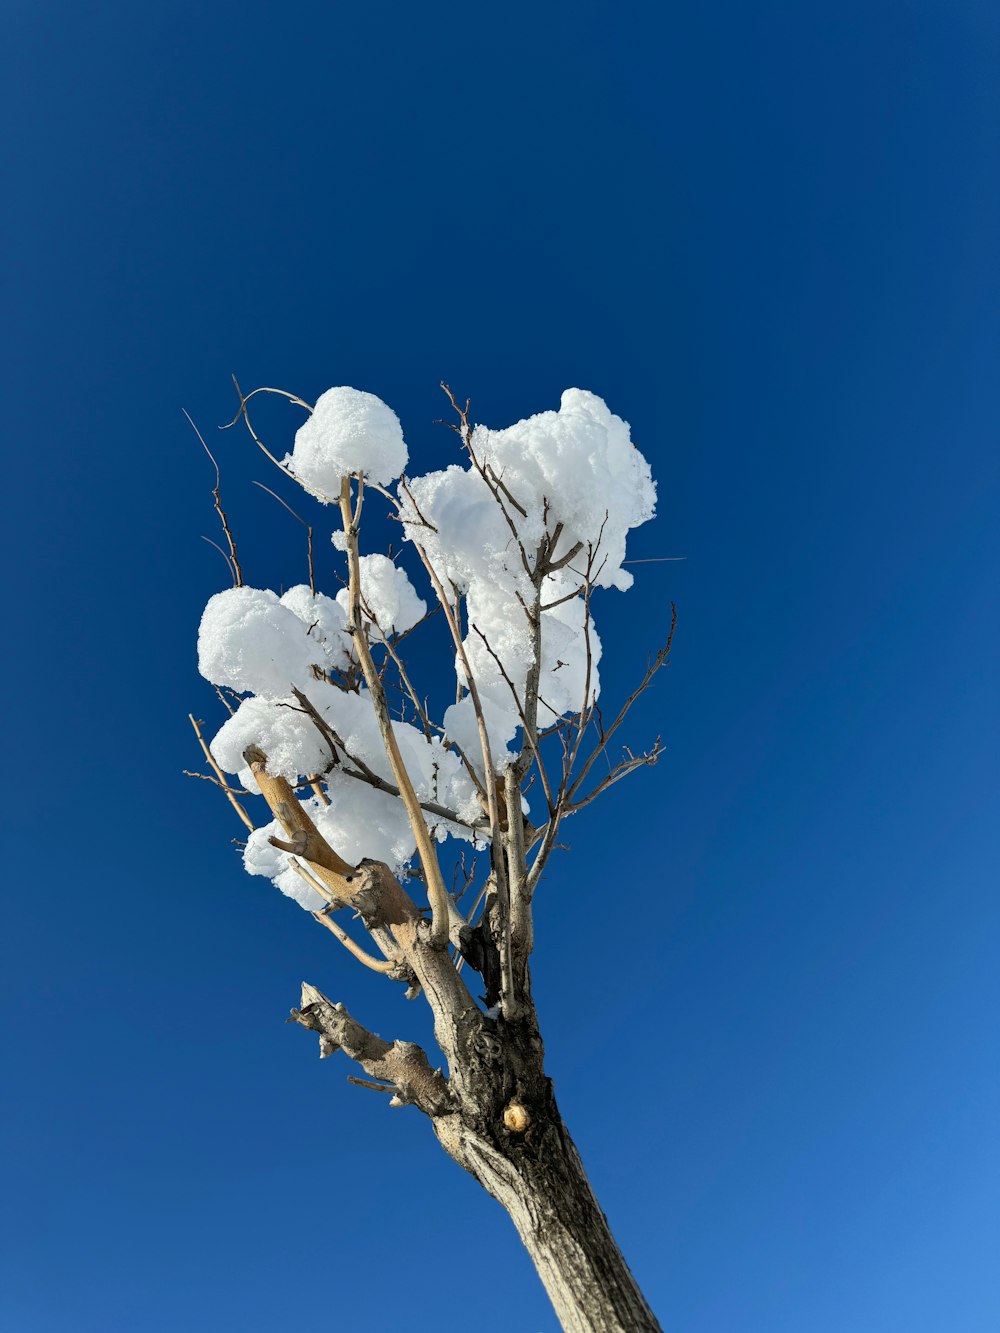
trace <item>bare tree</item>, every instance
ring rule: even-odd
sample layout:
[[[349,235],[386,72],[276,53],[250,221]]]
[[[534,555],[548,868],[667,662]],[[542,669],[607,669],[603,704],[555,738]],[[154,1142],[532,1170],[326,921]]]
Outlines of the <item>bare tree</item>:
[[[360,964],[430,1005],[438,1055],[402,1038],[388,1042],[367,1029],[341,1004],[307,983],[290,1018],[318,1035],[321,1057],[341,1051],[359,1067],[351,1082],[387,1094],[389,1106],[413,1106],[426,1117],[444,1150],[507,1210],[542,1279],[563,1328],[579,1333],[638,1333],[659,1327],[617,1246],[560,1114],[543,1059],[543,1045],[531,985],[533,899],[564,823],[624,777],[656,762],[663,750],[659,739],[640,753],[619,745],[619,732],[632,706],[668,661],[677,613],[631,694],[609,718],[598,707],[591,599],[609,559],[605,521],[584,534],[561,521],[559,497],[541,495],[540,524],[527,522],[532,498],[518,493],[470,421],[469,408],[447,392],[470,475],[509,533],[505,552],[524,651],[517,665],[469,610],[467,592],[434,555],[444,537],[404,474],[394,493],[359,469],[343,474],[337,495],[325,495],[291,459],[279,463],[251,426],[249,403],[259,390],[240,396],[238,417],[273,463],[305,489],[339,508],[348,584],[340,599],[346,648],[336,666],[312,663],[312,683],[291,682],[286,698],[267,704],[311,729],[325,760],[304,774],[271,762],[266,735],[241,727],[242,761],[272,818],[264,831],[267,848],[301,882],[314,919]],[[373,490],[401,522],[433,589],[438,619],[456,656],[460,699],[474,718],[475,751],[437,721],[416,688],[402,644],[408,633],[380,624],[379,607],[366,590],[359,539],[365,499]],[[410,870],[367,856],[354,865],[322,830],[326,809],[351,783],[402,803],[416,859]],[[543,645],[555,608],[574,603],[579,699],[567,709],[546,698],[545,687],[567,663],[546,659]],[[474,801],[458,808],[420,778],[402,751],[419,743],[460,770]],[[342,733],[328,700],[345,701],[371,708],[383,749],[377,760]],[[217,784],[253,838],[262,842],[238,785],[231,783],[219,758],[191,717],[209,772],[197,775]],[[494,702],[505,689],[518,727],[518,746],[500,753],[482,677],[488,676]],[[204,669],[233,719],[245,710],[246,681]],[[468,839],[447,887],[439,853],[443,829]],[[235,542],[220,501],[217,469],[214,502],[222,524],[234,589],[244,588]],[[311,526],[309,536],[310,593],[316,595]]]

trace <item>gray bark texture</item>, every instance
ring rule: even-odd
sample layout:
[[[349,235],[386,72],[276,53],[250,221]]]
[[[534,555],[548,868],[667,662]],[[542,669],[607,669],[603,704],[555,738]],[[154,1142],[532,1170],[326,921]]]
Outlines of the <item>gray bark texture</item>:
[[[489,1084],[483,1076],[481,1098],[475,1107],[433,1119],[435,1133],[449,1155],[474,1177],[508,1212],[537,1270],[565,1333],[659,1333],[660,1327],[628,1267],[594,1195],[575,1146],[562,1121],[550,1081],[542,1073],[541,1048],[532,1016],[519,1021],[520,1032],[498,1034],[499,1057],[491,1065]]]

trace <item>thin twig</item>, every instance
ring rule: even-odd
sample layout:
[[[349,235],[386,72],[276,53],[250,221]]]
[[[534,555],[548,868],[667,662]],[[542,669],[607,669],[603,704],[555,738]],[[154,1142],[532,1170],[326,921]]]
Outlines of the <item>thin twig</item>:
[[[397,970],[399,964],[393,960],[376,958],[358,945],[344,929],[325,912],[313,912],[312,917],[320,924],[325,926],[355,958],[372,971],[382,974],[390,974]]]
[[[222,526],[229,545],[229,554],[234,572],[235,586],[239,587],[243,586],[243,577],[237,554],[235,542],[228,523],[227,517],[221,505],[220,492],[220,472],[218,463],[187,410],[183,409],[184,414],[211,461],[215,470],[215,484],[213,491],[214,507],[219,515]]]
[[[225,794],[235,796],[242,793],[228,786],[225,782],[214,776],[209,774],[205,774],[189,770],[182,770],[182,775],[201,780],[206,780],[220,788]]]
[[[229,557],[215,541],[202,534],[202,539],[215,548],[225,560],[231,577],[233,581],[233,587],[239,586],[237,579],[238,577]]]
[[[274,498],[303,526],[307,529],[307,550],[310,592],[315,596],[316,592],[313,553],[313,528],[292,509],[283,498],[265,485],[257,481],[252,481],[253,484],[266,492]]]
[[[323,492],[307,483],[271,453],[256,434],[250,421],[246,405],[255,394],[262,392],[279,394],[305,407],[311,412],[312,408],[302,400],[281,390],[263,387],[254,390],[244,397],[234,374],[233,381],[241,401],[239,410],[232,421],[223,425],[219,429],[229,429],[237,423],[242,416],[253,440],[269,460],[285,475],[289,477],[310,494],[325,504],[333,503],[330,497],[326,496]]]
[[[677,623],[677,612],[675,604],[671,603],[671,622],[666,643],[657,652],[647,668],[642,680],[625,701],[609,728],[601,732],[600,743],[586,761],[579,775],[568,791],[568,798],[572,801],[584,782],[598,755],[606,751],[607,744],[621,725],[635,701],[648,687],[656,673],[668,662]]]
[[[347,1075],[347,1081],[356,1086],[392,1095],[397,1092],[397,1085],[391,1082],[385,1083],[365,1079],[352,1075]]]
[[[223,772],[215,760],[202,734],[200,724],[192,714],[187,714],[206,759],[226,794],[228,799],[244,824],[250,831],[254,831],[255,826],[246,811],[233,793],[229,791]]]

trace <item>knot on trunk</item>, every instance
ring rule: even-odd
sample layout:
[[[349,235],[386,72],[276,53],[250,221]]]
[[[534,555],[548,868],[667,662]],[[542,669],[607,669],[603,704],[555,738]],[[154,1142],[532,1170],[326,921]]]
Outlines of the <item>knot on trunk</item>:
[[[503,1124],[508,1131],[517,1134],[524,1134],[531,1125],[531,1117],[526,1107],[518,1101],[512,1099],[503,1110]]]

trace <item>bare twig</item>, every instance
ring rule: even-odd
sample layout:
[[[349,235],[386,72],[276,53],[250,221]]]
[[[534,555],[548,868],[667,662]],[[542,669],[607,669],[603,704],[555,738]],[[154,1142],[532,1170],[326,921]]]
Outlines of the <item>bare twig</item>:
[[[219,515],[222,527],[229,546],[229,558],[233,570],[236,588],[243,586],[243,578],[234,540],[226,515],[221,505],[220,492],[220,473],[217,461],[207,445],[189,413],[183,408],[184,414],[213,465],[215,472],[215,484],[213,488],[214,507]]]
[[[313,528],[292,509],[285,500],[267,486],[257,481],[253,481],[253,484],[263,490],[275,499],[303,526],[307,529],[307,553],[310,591],[315,596],[316,592],[313,551]]]
[[[649,751],[637,756],[626,749],[627,758],[614,767],[595,787],[579,800],[565,805],[563,812],[565,816],[578,812],[611,786],[640,767],[655,765],[666,749],[659,736]]]
[[[361,1078],[351,1075],[347,1075],[347,1081],[352,1084],[359,1087],[375,1091],[392,1095],[396,1093],[396,1085],[390,1082],[378,1082],[371,1080]]]
[[[226,794],[236,796],[243,793],[228,786],[226,783],[213,775],[201,773],[184,769],[181,774],[193,778],[208,781],[218,787]]]
[[[217,696],[225,709],[226,709],[230,716],[234,716],[235,710],[230,702],[219,687],[215,685],[214,689]]]
[[[586,761],[579,775],[568,791],[569,799],[573,800],[587,777],[597,757],[606,751],[607,745],[622,723],[634,703],[649,686],[656,673],[668,662],[677,623],[677,612],[675,604],[671,603],[671,623],[666,642],[657,652],[647,668],[642,680],[628,697],[620,709],[610,727],[601,731],[600,743]]]
[[[233,382],[240,399],[240,407],[233,420],[220,427],[220,429],[231,429],[242,417],[253,440],[269,460],[285,475],[289,477],[310,494],[325,504],[334,502],[327,496],[323,492],[307,483],[273,455],[258,437],[250,421],[246,405],[257,393],[274,393],[282,396],[312,412],[313,408],[302,400],[284,391],[266,387],[261,387],[244,396],[234,374]]]
[[[297,396],[285,390],[264,386],[260,386],[244,396],[241,391],[234,373],[232,377],[234,385],[241,400],[240,410],[229,424],[221,429],[230,428],[237,423],[241,415],[245,415],[245,405],[255,396],[260,393],[268,393],[283,397],[294,404],[301,406],[311,414],[314,410],[313,406]]]
[[[192,714],[187,714],[207,762],[215,774],[219,784],[222,788],[231,804],[246,827],[252,832],[255,827],[252,820],[242,805],[228,787],[223,772],[215,760],[203,736],[200,723],[196,720]]]
[[[240,586],[238,582],[238,576],[229,556],[214,540],[202,534],[202,539],[217,550],[226,562],[234,587]]]
[[[352,955],[366,967],[375,972],[383,974],[392,974],[398,970],[398,962],[390,959],[377,959],[358,945],[342,927],[325,912],[313,912],[313,917],[318,923],[326,927]]]

